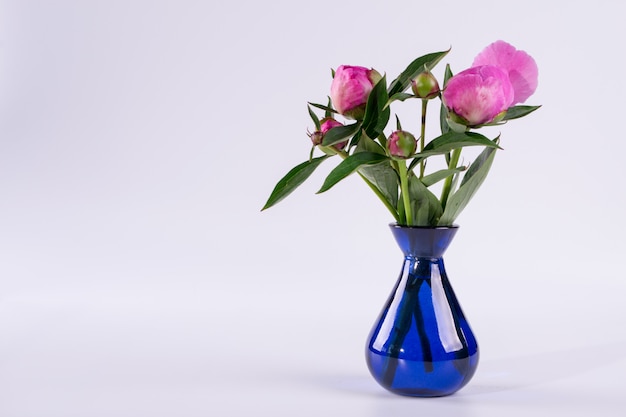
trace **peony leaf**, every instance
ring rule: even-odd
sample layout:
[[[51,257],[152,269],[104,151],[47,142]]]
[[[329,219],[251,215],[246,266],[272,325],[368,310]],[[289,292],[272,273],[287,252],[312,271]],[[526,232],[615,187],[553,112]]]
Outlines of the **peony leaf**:
[[[513,106],[508,109],[502,121],[512,120],[523,117],[533,112],[542,106]]]
[[[438,225],[443,226],[450,226],[466,206],[484,181],[489,171],[494,160],[497,148],[493,147],[489,147],[482,152],[471,165],[465,175],[458,190],[450,195],[443,214],[440,219]],[[497,143],[498,139],[493,141]]]
[[[309,105],[307,105],[307,108],[310,116],[315,126],[317,132],[318,131],[321,129],[320,121],[316,114],[314,113]]]
[[[440,113],[440,125],[441,133],[444,134],[450,131],[450,128],[447,120],[448,118],[448,111],[442,100],[441,104]],[[444,88],[448,81],[453,75],[449,64],[447,64],[444,75]]]
[[[426,69],[431,70],[450,50],[438,52],[425,55],[414,60],[391,84],[389,88],[389,96],[393,97],[395,94],[403,92],[410,86],[411,80]]]
[[[358,170],[365,178],[378,188],[387,201],[389,202],[391,207],[397,207],[399,180],[396,171],[392,168],[391,164],[386,164],[383,163],[379,164],[363,166]],[[370,152],[377,153],[382,155],[386,154],[384,148],[366,135],[362,135],[354,154],[361,152]]]
[[[286,197],[305,181],[326,158],[328,158],[328,155],[324,155],[304,162],[295,167],[291,170],[278,182],[262,210],[264,210],[276,204]]]
[[[390,110],[386,105],[389,99],[386,88],[386,78],[384,75],[381,80],[375,85],[369,95],[362,124],[362,128],[370,138],[375,138],[381,133],[382,133],[388,122],[390,115]]]
[[[434,139],[425,146],[423,151],[416,155],[417,156],[433,154],[442,154],[458,148],[469,146],[484,146],[492,148],[499,148],[497,143],[480,134],[473,132],[457,132],[451,131]]]
[[[367,165],[375,165],[388,160],[387,156],[372,152],[358,152],[351,155],[344,160],[336,167],[331,171],[325,180],[323,185],[317,193],[323,193],[354,172],[360,167]]]
[[[409,177],[409,190],[412,213],[412,219],[406,219],[409,226],[431,226],[436,225],[438,220],[442,214],[442,207],[437,197],[415,176]],[[403,204],[399,204],[399,209],[401,218],[405,216]]]
[[[429,187],[434,184],[448,177],[457,173],[465,171],[468,168],[463,166],[462,167],[458,167],[454,169],[444,169],[440,170],[428,175],[424,176],[421,180],[423,184],[427,187]]]
[[[402,102],[410,98],[415,98],[416,96],[412,94],[408,93],[401,92],[395,94],[389,98],[388,102],[386,103],[386,107],[390,106],[393,101],[400,101]]]
[[[352,136],[358,132],[360,128],[360,124],[358,122],[351,125],[340,126],[334,127],[328,130],[324,135],[322,142],[322,146],[330,146],[342,142],[348,138]]]
[[[332,107],[316,103],[308,102],[308,104],[312,106],[325,111],[325,112],[336,113],[338,112],[334,109]],[[330,104],[330,100],[329,98],[329,102]]]

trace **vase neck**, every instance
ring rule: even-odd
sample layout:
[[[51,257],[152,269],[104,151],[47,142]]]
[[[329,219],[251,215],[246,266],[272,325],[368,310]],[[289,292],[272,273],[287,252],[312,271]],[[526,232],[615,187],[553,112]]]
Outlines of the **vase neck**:
[[[441,258],[458,230],[458,226],[440,227],[418,227],[400,226],[396,224],[391,224],[390,228],[401,250],[407,257],[424,258]]]

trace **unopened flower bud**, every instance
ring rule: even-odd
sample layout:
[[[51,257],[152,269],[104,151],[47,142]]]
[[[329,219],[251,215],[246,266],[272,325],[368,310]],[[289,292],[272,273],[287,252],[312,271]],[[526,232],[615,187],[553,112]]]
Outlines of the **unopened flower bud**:
[[[323,139],[323,133],[320,131],[316,131],[312,133],[309,133],[308,135],[312,142],[314,146],[317,146],[321,144]]]
[[[439,85],[437,80],[430,72],[426,71],[419,74],[416,78],[412,80],[412,88],[413,92],[417,97],[428,100],[437,97],[440,91]]]
[[[364,117],[365,109],[368,97],[373,88],[383,77],[376,70],[363,67],[343,65],[337,68],[331,85],[330,94],[332,103],[337,112],[350,119],[360,120]]]
[[[322,135],[326,134],[330,129],[335,127],[342,126],[344,125],[332,118],[328,117],[321,120],[321,122],[320,127]],[[333,145],[333,147],[339,150],[343,149],[346,145],[348,141],[344,141]]]
[[[387,147],[390,155],[393,157],[404,159],[411,157],[416,152],[417,142],[415,138],[411,133],[404,131],[399,130],[392,133],[388,139],[387,143]]]

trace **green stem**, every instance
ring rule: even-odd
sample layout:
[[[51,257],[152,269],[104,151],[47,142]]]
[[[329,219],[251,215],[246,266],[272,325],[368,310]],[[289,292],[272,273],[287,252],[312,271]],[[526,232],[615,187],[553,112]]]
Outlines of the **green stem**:
[[[423,152],[425,144],[425,137],[426,119],[426,115],[427,105],[429,100],[422,100],[422,111],[421,122],[420,145],[420,152]],[[422,179],[424,175],[425,169],[425,161],[424,159],[420,161],[420,179]]]
[[[392,215],[397,223],[399,220],[399,216],[397,211],[395,207],[393,207],[387,199],[378,188],[376,185],[375,185],[359,172],[357,171],[358,174],[369,187],[382,202]],[[336,153],[344,159],[346,159],[348,156],[347,152],[343,151],[339,151]]]
[[[451,191],[451,188],[454,175],[450,175],[452,176],[447,177],[445,181],[443,186],[441,200],[442,207],[445,211],[445,209],[449,195]],[[460,156],[462,148],[453,149],[450,159],[448,167],[450,169],[456,169]]]
[[[399,177],[400,177],[401,188],[403,203],[405,209],[406,225],[410,226],[413,222],[412,212],[411,210],[409,189],[408,182],[408,173],[405,161],[398,161],[397,164]]]

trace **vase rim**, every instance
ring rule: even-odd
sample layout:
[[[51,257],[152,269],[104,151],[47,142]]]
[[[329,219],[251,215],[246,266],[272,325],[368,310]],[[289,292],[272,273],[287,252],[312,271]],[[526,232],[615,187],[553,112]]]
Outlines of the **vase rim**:
[[[442,229],[458,229],[460,226],[457,224],[453,224],[449,226],[415,226],[401,225],[397,223],[391,223],[388,225],[392,228],[399,229],[427,229],[431,230]]]

